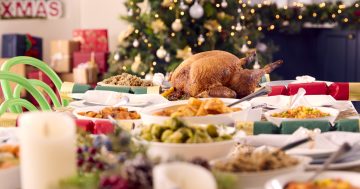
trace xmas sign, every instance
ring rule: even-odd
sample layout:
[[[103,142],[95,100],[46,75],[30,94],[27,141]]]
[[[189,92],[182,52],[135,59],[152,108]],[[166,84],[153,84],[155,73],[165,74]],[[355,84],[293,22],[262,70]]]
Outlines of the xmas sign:
[[[24,18],[29,19],[39,18],[46,19],[55,19],[60,18],[63,14],[63,3],[59,0],[0,0],[0,19],[20,19]]]

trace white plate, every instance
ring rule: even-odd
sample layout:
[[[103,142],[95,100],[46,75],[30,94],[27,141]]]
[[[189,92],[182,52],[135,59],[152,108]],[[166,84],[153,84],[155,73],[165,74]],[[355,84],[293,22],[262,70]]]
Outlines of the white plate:
[[[173,158],[180,157],[190,160],[194,158],[199,157],[204,158],[208,160],[219,159],[217,158],[225,157],[234,147],[236,143],[236,140],[219,141],[221,142],[203,143],[190,144],[186,143],[173,143],[151,142],[143,140],[134,139],[135,142],[148,146],[147,155],[152,158],[161,158],[161,160],[168,160]]]
[[[318,158],[329,157],[332,153],[336,151],[338,149],[322,149],[316,148],[312,149],[302,148],[294,148],[288,151],[287,150],[287,154],[296,155],[308,156],[314,158]]]
[[[78,119],[93,120],[91,121],[102,120],[109,120],[107,119],[97,118],[93,118],[84,116],[77,114],[80,112],[84,112],[91,111],[98,112],[103,109],[107,107],[108,106],[92,106],[90,107],[78,108],[73,111],[73,113]],[[136,128],[138,126],[142,123],[141,119],[137,119],[133,120],[116,120],[120,123],[118,124],[121,125],[125,128],[123,129],[131,130],[131,129],[134,124]],[[131,107],[123,106],[121,107],[128,108],[129,111],[136,111],[139,113],[140,109],[135,107]]]
[[[357,160],[344,162],[335,163],[331,164],[330,165],[328,169],[336,170],[341,169],[345,169],[352,168],[360,166],[360,159]],[[324,165],[320,164],[309,164],[307,167],[308,170],[314,170],[322,167]]]
[[[283,189],[286,185],[287,184],[292,181],[306,181],[315,173],[311,172],[307,172],[305,173],[285,174],[281,176],[272,179],[268,181],[265,185],[265,189]],[[349,172],[339,171],[330,171],[322,173],[318,177],[318,179],[330,178],[339,179],[339,178],[349,182],[356,187],[360,187],[360,173]]]
[[[179,118],[187,124],[232,124],[236,121],[246,121],[248,112],[252,105],[248,102],[244,102],[234,106],[234,107],[238,107],[242,109],[242,111],[239,111],[230,113],[214,115],[201,116],[185,117]],[[152,124],[162,124],[171,117],[167,116],[159,116],[153,115],[154,113],[170,107],[180,105],[184,105],[188,103],[188,100],[183,100],[179,101],[174,101],[147,107],[142,110],[141,115],[143,123],[147,125]],[[236,101],[236,99],[221,99],[225,104],[229,104]]]
[[[294,82],[296,82],[296,80],[280,80],[276,81],[273,81],[262,83],[259,85],[263,87],[264,86],[282,86],[282,85],[287,87],[289,83],[290,84]],[[324,81],[313,81],[316,82],[324,82],[328,85],[330,85],[334,82]]]
[[[331,108],[319,107],[314,107],[314,109],[317,109],[325,113],[329,113],[330,115],[330,116],[318,118],[303,119],[291,118],[279,118],[271,116],[272,114],[281,112],[286,111],[286,109],[282,109],[272,110],[265,113],[264,114],[265,118],[269,121],[279,126],[283,121],[295,121],[314,120],[326,120],[330,122],[330,123],[334,123],[334,122],[339,114],[339,110]]]
[[[299,164],[296,165],[291,167],[283,168],[275,170],[270,170],[258,172],[241,173],[225,172],[214,170],[215,174],[216,175],[221,176],[225,176],[231,178],[236,182],[236,189],[263,189],[264,184],[268,181],[268,180],[280,175],[287,174],[295,174],[304,171],[306,167],[310,162],[312,158],[300,156],[294,156],[299,160]],[[210,162],[212,164],[220,160],[217,160]]]

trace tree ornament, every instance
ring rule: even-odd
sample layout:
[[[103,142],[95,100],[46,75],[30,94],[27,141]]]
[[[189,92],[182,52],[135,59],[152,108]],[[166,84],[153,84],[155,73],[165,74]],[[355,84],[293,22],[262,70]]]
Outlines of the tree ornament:
[[[205,40],[204,36],[203,36],[201,33],[197,39],[199,45],[201,45]]]
[[[197,0],[196,0],[194,4],[190,7],[190,16],[195,19],[198,19],[202,17],[204,13],[204,11],[203,7],[199,4]]]
[[[243,28],[240,22],[237,22],[235,29],[237,31],[241,31]]]
[[[133,16],[133,9],[130,8],[127,13],[128,16]]]
[[[188,9],[188,5],[185,4],[183,0],[181,0],[180,3],[179,8],[180,6],[180,9],[185,11],[186,10]]]
[[[228,5],[228,4],[226,0],[222,0],[221,5],[222,8],[226,8]]]
[[[289,21],[285,20],[287,21],[282,22],[283,27],[284,26],[288,26],[290,24]]]
[[[257,57],[253,66],[253,69],[260,69],[261,67],[259,63],[258,64],[258,59]]]
[[[156,52],[156,56],[161,59],[165,58],[166,54],[167,56],[167,51],[165,50],[163,46],[161,46]]]
[[[244,54],[249,51],[249,49],[247,45],[245,44],[243,44],[240,50],[240,52]]]
[[[165,58],[165,60],[166,62],[170,62],[171,58],[169,53],[168,52]]]
[[[192,56],[192,49],[188,46],[187,46],[183,49],[178,49],[177,51],[176,58],[182,59],[184,60],[191,56]]]
[[[172,23],[171,27],[173,31],[177,32],[181,31],[183,26],[180,19],[174,19],[176,20]]]
[[[237,11],[239,14],[242,12],[241,8],[238,8]]]
[[[151,27],[156,35],[157,33],[158,35],[158,33],[163,31],[166,30],[166,26],[164,22],[160,19],[156,19],[155,21],[151,22]]]
[[[260,43],[262,42],[258,43],[256,46],[256,49],[261,52],[265,52],[267,49],[267,45],[264,43]]]
[[[139,45],[139,41],[136,39],[135,39],[132,44],[133,46],[133,47],[137,48]]]
[[[141,59],[141,55],[139,53],[134,59],[134,61],[131,66],[131,71],[135,73],[139,73],[146,72],[148,68],[148,66],[146,64],[142,63]]]
[[[190,4],[194,1],[192,0],[186,0],[184,1],[188,4]]]
[[[262,21],[259,19],[257,22],[257,26],[262,26]]]

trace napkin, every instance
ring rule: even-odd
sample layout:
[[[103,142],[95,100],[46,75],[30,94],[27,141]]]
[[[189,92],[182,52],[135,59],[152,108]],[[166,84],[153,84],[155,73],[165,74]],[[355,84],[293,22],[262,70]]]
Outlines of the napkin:
[[[154,189],[200,189],[204,188],[209,189],[216,189],[217,187],[215,179],[211,172],[204,168],[200,166],[185,162],[173,162],[171,163],[167,163],[158,165],[154,167],[153,172],[153,181]]]
[[[0,126],[0,145],[3,144],[18,144],[18,128],[1,128]]]
[[[317,80],[313,77],[308,75],[303,75],[305,76],[298,76],[296,77],[296,81],[292,82],[293,83],[311,83],[316,81]]]

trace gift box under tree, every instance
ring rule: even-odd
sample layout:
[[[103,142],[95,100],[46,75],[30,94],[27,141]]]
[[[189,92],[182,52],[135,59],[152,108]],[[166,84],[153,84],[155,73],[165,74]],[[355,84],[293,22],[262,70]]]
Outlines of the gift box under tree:
[[[2,37],[2,57],[5,58],[10,58],[18,56],[28,56],[36,58],[42,60],[43,53],[42,42],[42,38],[29,35],[30,34],[4,34]]]
[[[73,53],[80,50],[80,46],[79,42],[75,41],[67,40],[54,40],[50,42],[51,52],[51,60],[50,65],[55,72],[60,73],[68,73],[72,72],[73,66],[72,64],[73,60]]]
[[[105,29],[77,29],[73,31],[73,40],[81,42],[80,43],[80,51],[83,52],[107,52],[109,51],[108,38],[108,31]]]
[[[109,53],[107,52],[75,52],[73,58],[74,62],[73,63],[73,67],[75,68],[79,65],[83,63],[88,62],[91,58],[93,53],[94,57],[94,60],[97,65],[100,74],[104,74],[108,69],[108,65],[107,61]]]

